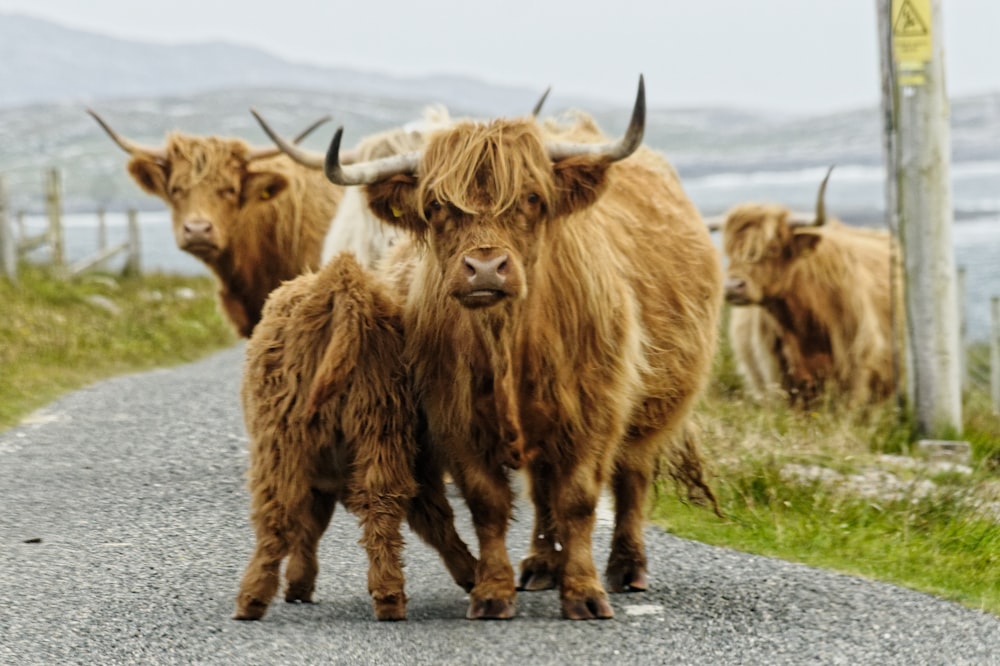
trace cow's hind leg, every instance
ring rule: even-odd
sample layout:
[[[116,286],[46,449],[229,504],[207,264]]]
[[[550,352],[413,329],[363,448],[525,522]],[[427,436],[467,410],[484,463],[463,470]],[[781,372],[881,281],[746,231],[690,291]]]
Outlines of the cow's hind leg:
[[[619,461],[612,476],[612,488],[615,504],[615,521],[610,553],[605,575],[608,590],[614,593],[629,591],[644,591],[648,588],[647,569],[643,534],[644,512],[648,490],[652,479],[652,464]]]
[[[551,504],[551,483],[532,483],[530,489],[535,511],[532,539],[527,556],[520,562],[519,590],[534,591],[552,589],[558,586],[564,562],[564,551],[559,543],[553,520]],[[541,470],[534,473],[532,478],[553,478],[550,471]]]
[[[313,489],[310,505],[300,524],[295,531],[295,539],[290,545],[290,554],[285,575],[287,582],[285,601],[290,603],[294,602],[311,603],[315,587],[315,582],[318,572],[317,550],[320,539],[328,526],[336,505],[336,498],[334,494]]]
[[[402,558],[403,542],[401,529],[406,510],[407,499],[403,496],[371,494],[365,502],[355,510],[359,517],[363,532],[362,543],[369,559],[368,586],[377,620],[406,620],[406,600]]]
[[[475,583],[476,558],[471,554],[466,543],[461,539],[456,530],[453,510],[446,497],[441,471],[426,467],[427,460],[418,461],[418,492],[409,505],[407,513],[408,523],[415,533],[430,546],[437,550],[454,581],[467,592],[471,591]]]

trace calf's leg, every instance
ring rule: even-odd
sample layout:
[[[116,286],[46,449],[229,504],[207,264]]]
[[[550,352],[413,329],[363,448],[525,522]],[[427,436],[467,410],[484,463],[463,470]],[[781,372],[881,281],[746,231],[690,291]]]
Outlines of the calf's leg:
[[[313,489],[308,513],[303,516],[302,523],[296,531],[296,539],[290,545],[290,553],[285,575],[287,582],[285,602],[312,602],[318,570],[317,550],[320,539],[328,526],[336,506],[336,498],[334,494]]]
[[[406,511],[407,499],[403,496],[383,496],[371,494],[357,510],[363,531],[362,542],[369,559],[368,586],[377,620],[406,620],[406,600],[402,557],[403,543],[401,528]]]

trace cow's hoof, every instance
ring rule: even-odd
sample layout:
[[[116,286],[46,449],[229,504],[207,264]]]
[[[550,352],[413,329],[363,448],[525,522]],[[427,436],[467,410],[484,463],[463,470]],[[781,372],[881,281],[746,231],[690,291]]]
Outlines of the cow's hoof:
[[[514,617],[516,612],[514,600],[504,599],[477,599],[473,598],[470,603],[467,613],[467,619],[510,619]]]
[[[244,598],[243,595],[237,601],[237,608],[232,618],[236,620],[245,621],[252,621],[261,619],[265,614],[268,608],[268,604],[252,598]]]
[[[609,569],[606,573],[606,581],[608,589],[611,593],[632,592],[638,592],[648,590],[648,582],[647,573],[645,567],[639,566],[632,568],[620,568],[616,570]]]
[[[576,620],[609,619],[613,617],[614,613],[605,595],[601,594],[584,599],[561,598],[563,616],[567,619]]]
[[[554,589],[557,585],[557,579],[554,573],[547,571],[523,571],[520,578],[518,590],[531,591],[536,591]]]
[[[376,617],[379,621],[401,621],[406,619],[406,596],[402,593],[396,594],[389,594],[378,596],[373,596],[373,604]]]
[[[288,603],[305,603],[309,604],[313,603],[312,597],[313,591],[311,588],[307,588],[295,586],[289,586],[285,595],[285,601]]]
[[[559,577],[555,563],[541,555],[530,555],[522,560],[520,567],[521,571],[518,588],[519,590],[534,591],[553,589],[559,585]]]

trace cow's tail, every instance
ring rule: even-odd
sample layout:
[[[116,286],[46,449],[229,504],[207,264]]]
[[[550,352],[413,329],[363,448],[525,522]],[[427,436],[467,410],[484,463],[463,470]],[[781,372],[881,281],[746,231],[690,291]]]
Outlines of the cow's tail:
[[[688,500],[695,504],[710,506],[719,518],[724,518],[716,496],[706,480],[705,463],[699,445],[700,436],[699,429],[689,416],[681,428],[665,444],[658,476],[665,472],[678,486],[686,490]]]
[[[364,342],[372,314],[372,295],[362,269],[350,253],[342,253],[330,261],[318,274],[318,296],[328,298],[330,330],[326,345],[316,369],[311,386],[308,404],[309,414],[314,414],[335,395],[345,390],[350,376],[356,367]]]

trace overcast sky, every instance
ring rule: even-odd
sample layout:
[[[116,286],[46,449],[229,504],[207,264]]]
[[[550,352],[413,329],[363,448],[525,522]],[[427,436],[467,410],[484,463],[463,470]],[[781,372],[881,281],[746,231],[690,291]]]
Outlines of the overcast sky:
[[[537,90],[552,84],[555,93],[580,93],[616,101],[632,99],[638,74],[645,73],[649,103],[655,106],[721,105],[805,112],[846,109],[880,102],[875,0],[492,0],[351,0],[175,0],[153,3],[140,0],[0,0],[0,12],[15,12],[52,20],[64,25],[138,41],[176,44],[205,41],[223,41],[256,47],[294,62],[357,68],[399,75],[450,73],[469,75],[491,82],[523,85]],[[943,0],[946,85],[951,96],[1000,90],[1000,0]]]

